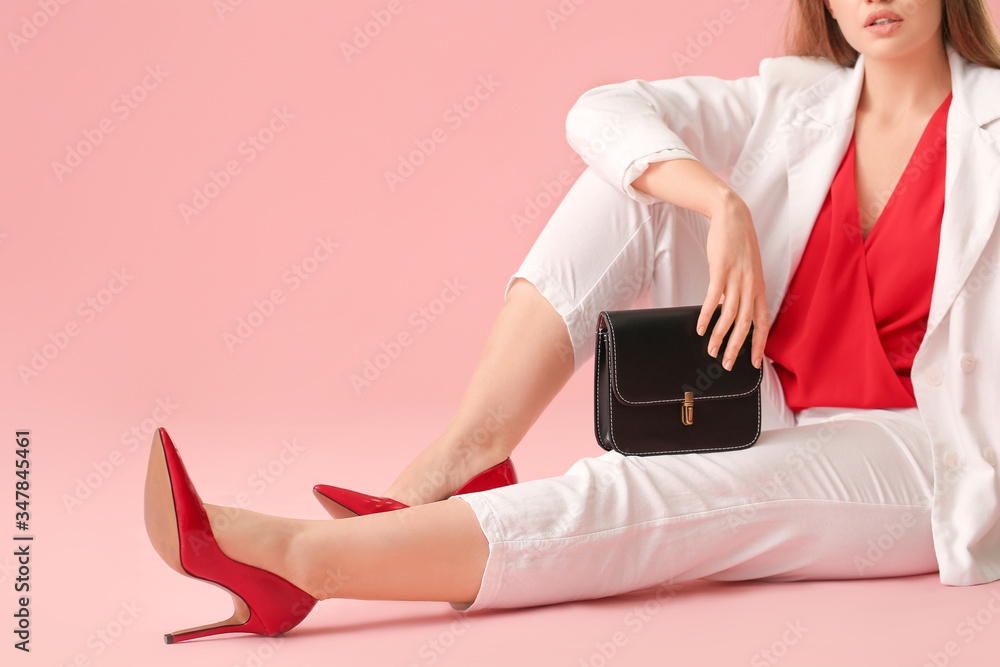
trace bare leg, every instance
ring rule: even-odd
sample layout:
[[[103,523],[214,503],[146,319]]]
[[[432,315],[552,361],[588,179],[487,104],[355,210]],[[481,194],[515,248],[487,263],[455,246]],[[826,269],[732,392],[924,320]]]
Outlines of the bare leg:
[[[276,573],[318,599],[339,598],[472,602],[479,591],[489,551],[488,542],[471,507],[457,498],[392,512],[341,520],[302,520],[281,518],[244,510],[206,505],[220,548],[231,558]]]
[[[573,354],[570,338],[562,317],[530,282],[518,277],[511,286],[465,393],[449,425],[400,475],[384,495],[409,505],[418,505],[448,497],[475,475],[507,458],[545,408],[573,374]]]

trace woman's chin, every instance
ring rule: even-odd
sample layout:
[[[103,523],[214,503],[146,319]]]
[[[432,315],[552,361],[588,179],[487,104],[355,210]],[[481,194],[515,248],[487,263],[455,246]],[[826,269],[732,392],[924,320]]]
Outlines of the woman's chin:
[[[884,36],[865,33],[853,36],[848,42],[858,53],[864,55],[866,60],[894,60],[918,55],[925,49],[932,48],[935,44],[940,44],[940,48],[944,48],[939,32],[918,38],[902,29],[898,29]]]

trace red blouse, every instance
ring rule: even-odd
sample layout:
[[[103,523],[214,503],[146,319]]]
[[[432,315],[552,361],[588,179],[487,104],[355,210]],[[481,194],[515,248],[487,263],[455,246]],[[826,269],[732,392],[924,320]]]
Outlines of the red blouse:
[[[934,280],[944,202],[946,120],[951,98],[950,93],[929,121],[904,172],[868,236],[862,239],[855,185],[855,146],[853,136],[815,223],[780,310],[768,335],[765,353],[772,361],[792,412],[815,406],[869,408],[916,407],[910,376],[911,363],[925,332]]]

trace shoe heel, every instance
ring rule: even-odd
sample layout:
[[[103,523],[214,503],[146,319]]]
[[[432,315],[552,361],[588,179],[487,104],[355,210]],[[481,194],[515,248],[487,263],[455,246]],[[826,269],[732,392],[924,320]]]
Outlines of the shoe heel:
[[[230,559],[220,549],[201,501],[168,434],[160,427],[154,437],[146,483],[145,518],[147,531],[154,548],[166,563],[181,574],[210,583],[228,592],[233,598],[235,610],[233,616],[217,623],[195,627],[163,635],[167,645],[210,636],[232,633],[251,633],[270,636],[280,635],[301,623],[317,602],[315,598],[274,573]]]

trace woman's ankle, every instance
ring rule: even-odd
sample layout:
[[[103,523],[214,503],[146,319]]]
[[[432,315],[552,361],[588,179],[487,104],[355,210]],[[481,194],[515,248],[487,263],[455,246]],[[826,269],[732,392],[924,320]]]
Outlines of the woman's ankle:
[[[325,521],[304,521],[297,525],[290,537],[285,554],[285,566],[288,580],[318,600],[324,600],[345,597],[345,586],[348,578],[339,565],[342,559],[338,555],[342,540],[330,538],[331,532],[342,527],[338,522]]]
[[[385,495],[408,505],[415,505],[442,500],[451,496],[478,474],[508,458],[514,448],[496,441],[477,443],[469,437],[456,436],[447,432],[434,441],[413,461],[388,490]]]
[[[281,577],[311,593],[300,585],[304,582],[297,568],[294,544],[299,535],[303,533],[307,521],[277,517],[238,508],[205,504],[215,540],[224,554],[236,561],[268,571]]]

